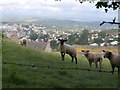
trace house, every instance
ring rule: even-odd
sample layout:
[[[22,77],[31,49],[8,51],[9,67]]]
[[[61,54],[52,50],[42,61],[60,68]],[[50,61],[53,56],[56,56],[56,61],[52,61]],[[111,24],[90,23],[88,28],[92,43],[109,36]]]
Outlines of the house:
[[[93,43],[88,45],[92,46],[98,46],[98,44],[96,43]]]
[[[119,42],[117,41],[112,41],[114,42],[109,43],[114,46],[117,45],[118,45]]]

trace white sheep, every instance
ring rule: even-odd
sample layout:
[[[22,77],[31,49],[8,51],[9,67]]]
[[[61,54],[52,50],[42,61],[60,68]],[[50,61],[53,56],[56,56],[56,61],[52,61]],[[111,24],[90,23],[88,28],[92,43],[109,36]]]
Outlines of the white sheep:
[[[104,53],[104,58],[108,58],[111,64],[112,69],[111,73],[112,72],[113,75],[114,71],[115,67],[119,68],[118,69],[118,74],[120,71],[120,54],[112,53],[113,52],[103,50],[103,51],[105,54]]]
[[[98,67],[98,61],[99,63],[100,69],[101,71],[101,66],[103,57],[103,53],[98,52],[92,53],[94,52],[89,52],[89,50],[82,50],[82,51],[88,60],[90,67],[91,70],[92,66],[91,67],[92,63],[95,63],[97,69]]]
[[[65,44],[65,41],[68,41],[63,39],[58,39],[60,42],[60,51],[63,62],[64,60],[65,53],[70,55],[72,59],[72,63],[75,57],[76,63],[77,65],[77,53],[75,47],[71,46],[67,44]]]
[[[23,37],[23,39],[22,37],[19,41],[19,44],[23,46],[26,46],[27,42],[27,39]]]

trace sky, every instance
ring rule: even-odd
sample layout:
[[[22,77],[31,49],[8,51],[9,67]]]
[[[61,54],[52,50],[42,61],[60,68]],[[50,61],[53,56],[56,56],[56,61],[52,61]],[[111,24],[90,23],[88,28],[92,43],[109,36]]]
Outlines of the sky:
[[[35,17],[50,18],[63,19],[79,21],[86,21],[90,22],[95,21],[110,21],[114,18],[112,17],[118,17],[118,11],[109,10],[109,12],[107,13],[102,9],[97,9],[95,6],[96,2],[91,4],[92,3],[86,2],[85,2],[81,4],[80,5],[79,0],[63,0],[59,1],[51,0],[0,0],[0,10],[2,17]]]

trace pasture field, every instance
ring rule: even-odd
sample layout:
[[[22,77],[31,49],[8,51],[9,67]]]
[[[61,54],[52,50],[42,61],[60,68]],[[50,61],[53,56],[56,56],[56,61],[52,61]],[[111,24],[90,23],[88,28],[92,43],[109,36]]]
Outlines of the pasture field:
[[[2,61],[5,62],[12,62],[21,64],[40,65],[49,67],[50,68],[41,67],[21,66],[14,64],[2,64],[2,84],[3,88],[118,88],[118,75],[116,71],[114,74],[113,74],[105,72],[96,72],[100,69],[95,69],[95,65],[93,63],[92,67],[93,65],[92,69],[97,71],[88,71],[73,69],[58,69],[52,68],[50,67],[67,68],[89,68],[89,65],[86,58],[83,56],[79,55],[78,58],[78,63],[76,66],[75,62],[73,63],[72,64],[71,59],[67,54],[65,57],[65,61],[61,61],[60,54],[58,53],[51,53],[45,52],[28,47],[24,47],[17,44],[13,42],[7,40],[3,40],[2,45]],[[102,70],[111,71],[111,67],[109,61],[106,59],[104,59],[102,65]]]

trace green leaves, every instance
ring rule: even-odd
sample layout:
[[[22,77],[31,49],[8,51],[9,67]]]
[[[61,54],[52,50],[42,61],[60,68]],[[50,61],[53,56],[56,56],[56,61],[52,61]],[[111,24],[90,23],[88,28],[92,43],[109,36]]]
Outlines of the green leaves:
[[[114,10],[118,10],[116,9],[120,8],[120,2],[99,2],[101,1],[97,2],[97,4],[95,5],[97,9],[102,8],[106,8],[104,9],[107,14],[108,10],[108,9],[112,8]]]
[[[110,2],[109,0],[105,1],[100,1],[102,0],[98,1],[95,5],[95,6],[97,9],[104,8],[106,9],[104,9],[107,14],[108,10],[112,8],[114,10],[116,10],[120,8],[120,1],[118,2],[112,2],[114,1]],[[87,1],[88,1],[88,0],[79,0],[79,1],[81,4]],[[95,0],[90,0],[89,1],[90,4],[91,3],[93,2],[93,4]]]

